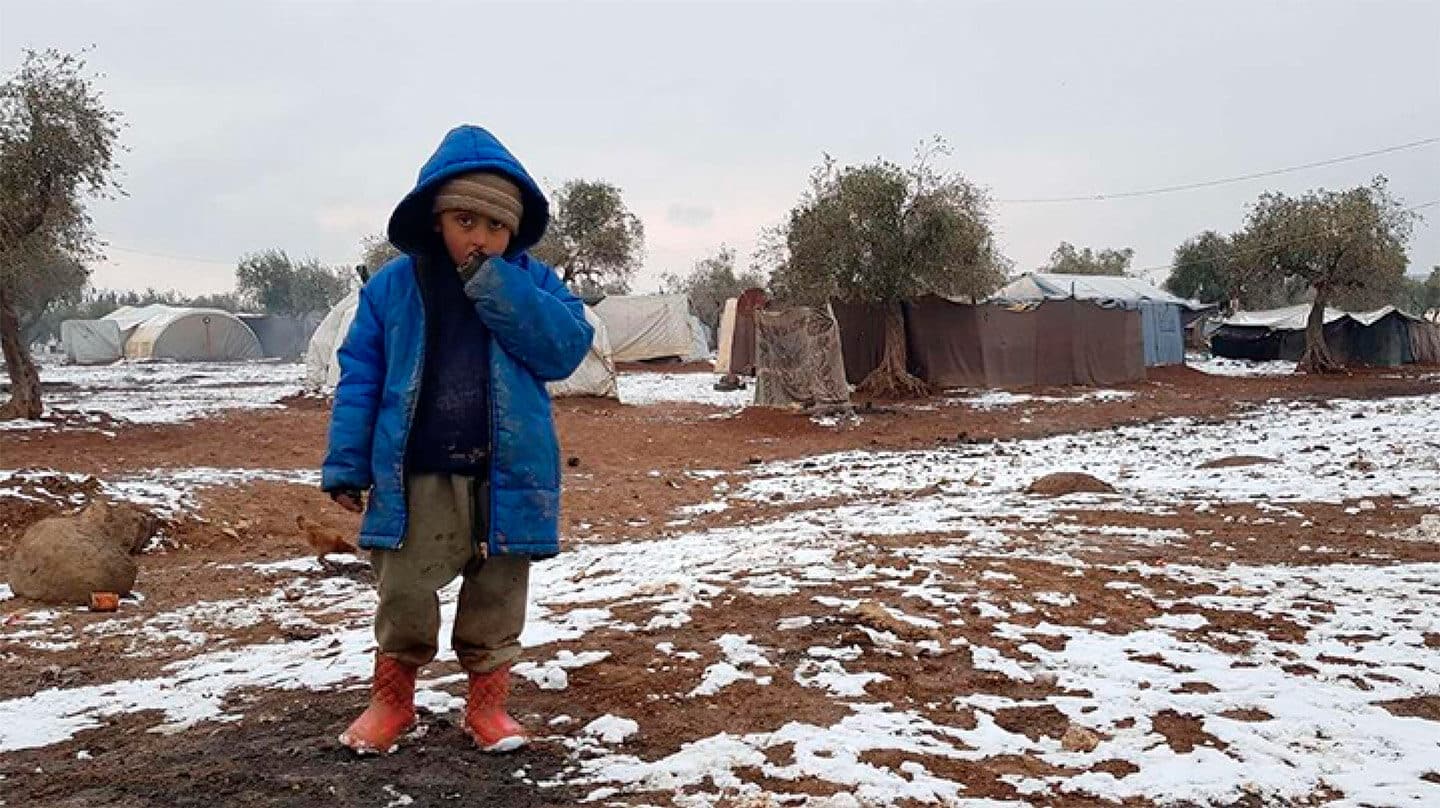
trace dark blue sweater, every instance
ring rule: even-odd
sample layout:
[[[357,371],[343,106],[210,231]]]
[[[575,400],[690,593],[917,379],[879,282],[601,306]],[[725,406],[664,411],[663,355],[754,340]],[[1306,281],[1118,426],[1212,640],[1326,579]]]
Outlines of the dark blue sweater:
[[[487,472],[490,441],[488,331],[464,290],[463,282],[449,257],[424,257],[417,268],[426,318],[426,344],[420,392],[416,402],[415,418],[408,444],[407,467],[411,473],[445,473],[482,476]]]

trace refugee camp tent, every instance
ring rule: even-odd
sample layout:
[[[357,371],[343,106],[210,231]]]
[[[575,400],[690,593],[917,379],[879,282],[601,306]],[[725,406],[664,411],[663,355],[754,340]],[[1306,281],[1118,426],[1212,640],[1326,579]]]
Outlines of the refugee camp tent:
[[[106,315],[101,319],[115,322],[120,330],[122,342],[127,341],[141,323],[171,311],[173,307],[162,304],[153,304],[144,306],[123,306]]]
[[[239,314],[238,316],[256,335],[260,342],[263,355],[267,358],[293,359],[301,356],[306,350],[309,339],[319,322],[319,318],[284,315],[256,314]]]
[[[1421,364],[1440,365],[1440,323],[1425,321],[1410,321],[1411,348],[1415,363]]]
[[[681,358],[687,362],[693,362],[707,360],[713,355],[710,349],[710,329],[697,316],[690,314],[687,322],[690,333],[690,346],[686,353]]]
[[[738,310],[738,298],[728,298],[722,307],[717,338],[717,343],[715,367],[717,373],[724,374],[731,373],[732,360],[734,347],[733,343]]]
[[[755,313],[757,370],[755,405],[767,407],[809,407],[819,405],[846,405],[849,401],[849,388],[846,383],[838,327],[830,312],[808,307],[799,307],[785,310],[760,310]]]
[[[727,300],[722,314],[717,344],[716,373],[755,376],[755,312],[766,307],[767,297],[763,289],[753,288],[745,291],[738,297]]]
[[[907,346],[912,373],[939,387],[1019,387],[1081,385],[1098,386],[1140,381],[1146,377],[1141,310],[1105,306],[1082,300],[1054,300],[1025,304],[964,304],[929,295],[906,304]]]
[[[333,390],[338,383],[340,370],[338,358],[338,351],[353,321],[359,300],[359,289],[350,292],[330,310],[311,335],[305,355],[306,371],[306,385],[308,389],[328,391]]]
[[[118,322],[111,320],[66,320],[61,323],[61,344],[67,360],[71,363],[84,365],[105,364],[117,361],[124,357],[124,344]]]
[[[661,295],[608,296],[595,306],[595,311],[605,323],[616,363],[666,358],[689,358],[694,356],[696,342],[690,321],[689,303],[685,295]]]
[[[1327,308],[1322,316],[1325,342],[1337,361],[1348,364],[1390,367],[1420,361],[1432,355],[1427,323],[1388,305],[1376,311],[1353,313]],[[1211,352],[1223,357],[1256,360],[1281,360],[1298,361],[1304,355],[1306,327],[1312,306],[1308,303],[1271,310],[1237,313],[1222,320],[1210,340]]]
[[[857,385],[863,381],[868,374],[881,364],[883,358],[885,334],[885,313],[883,305],[832,301],[831,310],[835,316],[840,334],[846,378],[849,383]]]
[[[547,383],[547,387],[552,397],[591,396],[618,399],[617,375],[610,342],[604,321],[588,305],[585,309],[586,319],[595,330],[590,349],[578,369],[565,380]]]
[[[1023,303],[964,303],[937,296],[925,296],[903,304],[909,372],[937,387],[1009,387],[1116,384],[1143,380],[1146,376],[1141,311],[1070,299]],[[847,380],[856,385],[881,363],[884,346],[884,307],[876,304],[832,304],[841,333]]]
[[[125,339],[125,357],[131,359],[167,359],[179,361],[239,361],[261,359],[263,354],[259,340],[253,331],[234,314],[218,309],[167,307],[145,307],[152,309],[151,316],[136,324]],[[130,320],[117,318],[117,325]]]
[[[1116,306],[1139,310],[1141,314],[1146,366],[1184,364],[1184,309],[1199,310],[1205,307],[1166,292],[1141,279],[1121,276],[1089,276],[1046,273],[1028,273],[1002,288],[990,299],[1001,302],[1030,302],[1071,298],[1090,301],[1106,306]]]

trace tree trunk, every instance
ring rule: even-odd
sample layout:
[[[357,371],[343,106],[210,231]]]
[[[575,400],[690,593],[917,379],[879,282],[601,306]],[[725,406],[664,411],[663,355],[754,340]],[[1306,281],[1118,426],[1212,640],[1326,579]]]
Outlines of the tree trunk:
[[[908,360],[902,304],[896,301],[885,305],[885,333],[883,357],[880,364],[857,386],[856,394],[864,398],[887,399],[921,398],[930,394],[929,385],[907,371]]]
[[[1308,317],[1305,335],[1306,347],[1297,369],[1301,372],[1318,374],[1342,372],[1343,368],[1333,357],[1324,338],[1324,316],[1328,301],[1328,288],[1322,285],[1316,287],[1315,299]]]
[[[0,408],[0,421],[19,419],[38,419],[42,413],[41,389],[38,373],[21,333],[19,319],[14,309],[12,297],[8,294],[4,284],[0,284],[0,345],[9,375],[11,388],[11,400]]]

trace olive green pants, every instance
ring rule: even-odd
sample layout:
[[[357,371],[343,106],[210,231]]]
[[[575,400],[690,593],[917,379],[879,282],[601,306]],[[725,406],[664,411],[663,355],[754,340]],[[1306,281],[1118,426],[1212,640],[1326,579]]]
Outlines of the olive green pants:
[[[439,591],[458,576],[462,578],[451,642],[462,667],[469,672],[484,673],[520,657],[519,637],[523,629],[527,603],[529,558],[517,556],[486,557],[484,549],[488,529],[479,510],[480,494],[475,478],[446,474],[416,474],[408,478],[408,529],[399,550],[375,550],[371,556],[379,596],[375,632],[380,652],[417,668],[435,659],[440,622]]]

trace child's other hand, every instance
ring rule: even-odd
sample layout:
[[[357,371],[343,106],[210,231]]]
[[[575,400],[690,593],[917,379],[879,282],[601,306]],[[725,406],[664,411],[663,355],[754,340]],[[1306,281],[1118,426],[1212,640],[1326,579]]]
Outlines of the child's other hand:
[[[344,509],[353,513],[362,513],[364,509],[364,492],[357,490],[339,490],[330,492],[331,498]]]

